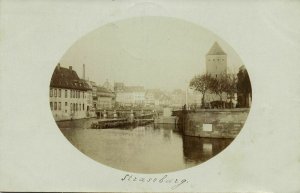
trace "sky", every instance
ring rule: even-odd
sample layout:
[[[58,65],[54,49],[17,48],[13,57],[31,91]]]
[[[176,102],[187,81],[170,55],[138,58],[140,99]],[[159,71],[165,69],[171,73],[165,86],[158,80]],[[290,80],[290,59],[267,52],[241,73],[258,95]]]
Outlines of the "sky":
[[[239,67],[243,64],[240,58],[230,46],[211,32],[195,24],[174,18],[160,17],[139,17],[119,21],[102,26],[84,36],[77,41],[70,47],[59,61],[62,67],[72,66],[72,67],[82,79],[82,66],[85,64],[86,79],[94,81],[100,86],[107,80],[113,84],[115,82],[123,82],[129,86],[143,86],[148,89],[156,88],[165,90],[182,89],[187,88],[190,80],[197,74],[205,73],[205,56],[215,41],[217,41],[227,55],[227,60],[228,72],[237,72]]]

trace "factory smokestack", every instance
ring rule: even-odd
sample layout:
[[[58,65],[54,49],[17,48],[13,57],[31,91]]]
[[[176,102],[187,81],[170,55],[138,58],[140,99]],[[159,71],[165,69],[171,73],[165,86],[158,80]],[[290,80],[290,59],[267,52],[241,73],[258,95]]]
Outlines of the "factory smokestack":
[[[86,80],[85,79],[85,64],[83,64],[83,72],[82,79]]]

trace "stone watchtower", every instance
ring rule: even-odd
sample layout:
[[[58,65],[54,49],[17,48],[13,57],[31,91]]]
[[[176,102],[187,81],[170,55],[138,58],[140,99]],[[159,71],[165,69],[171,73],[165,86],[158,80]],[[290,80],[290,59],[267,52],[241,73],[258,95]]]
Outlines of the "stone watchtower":
[[[206,72],[214,77],[219,77],[217,76],[224,73],[225,75],[227,72],[227,54],[225,53],[217,42],[215,42],[206,55]]]

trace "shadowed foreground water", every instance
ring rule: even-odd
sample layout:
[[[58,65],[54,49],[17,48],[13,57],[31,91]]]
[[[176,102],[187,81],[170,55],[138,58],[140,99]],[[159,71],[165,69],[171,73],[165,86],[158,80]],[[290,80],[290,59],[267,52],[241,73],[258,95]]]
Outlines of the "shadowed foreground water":
[[[90,129],[89,127],[92,120],[78,120],[74,121],[60,122],[58,124],[62,132],[68,140],[84,154],[97,161],[108,166],[126,171],[142,173],[159,173],[179,170],[191,167],[199,164],[209,159],[220,152],[230,144],[233,139],[214,139],[182,136],[180,132],[176,130],[174,125],[156,125],[152,124],[145,126],[139,126],[134,128],[94,129]]]

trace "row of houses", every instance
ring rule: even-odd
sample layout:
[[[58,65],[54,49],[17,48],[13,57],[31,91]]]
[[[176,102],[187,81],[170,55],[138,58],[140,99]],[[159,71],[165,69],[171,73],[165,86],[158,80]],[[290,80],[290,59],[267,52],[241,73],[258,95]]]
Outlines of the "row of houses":
[[[108,110],[109,109],[127,107],[145,107],[170,106],[172,103],[181,105],[185,104],[182,98],[182,93],[176,93],[176,90],[172,93],[167,93],[158,89],[146,89],[141,86],[127,86],[123,83],[117,82],[112,85],[107,81],[102,85],[97,85],[95,81],[85,80],[85,67],[83,64],[83,75],[81,79],[71,65],[67,68],[60,65],[60,62],[56,67],[51,78],[49,94],[50,100],[50,107],[56,121],[87,118],[96,116],[96,111]]]
[[[142,86],[128,86],[121,82],[116,82],[112,85],[108,80],[102,85],[98,85],[94,82],[85,79],[85,66],[83,63],[83,74],[81,79],[71,65],[68,69],[59,64],[55,68],[50,85],[50,106],[55,120],[65,120],[86,118],[95,116],[97,111],[101,110],[114,109],[125,107],[148,107],[152,108],[164,106],[181,107],[185,105],[193,104],[197,105],[201,104],[202,95],[198,93],[185,91],[178,89],[171,92],[165,91],[158,89],[146,89]],[[216,41],[206,55],[206,73],[218,78],[219,74],[227,74],[227,55]],[[241,106],[251,106],[251,98],[251,84],[247,73],[239,73],[240,77],[244,77],[245,81],[240,87],[242,92],[239,96]],[[205,97],[208,102],[217,101],[219,100],[219,96],[208,91]],[[228,100],[226,93],[222,97],[225,101]],[[235,102],[237,97],[235,94],[234,100]],[[244,72],[246,70],[240,70],[240,72]],[[250,88],[245,90],[244,88]]]

